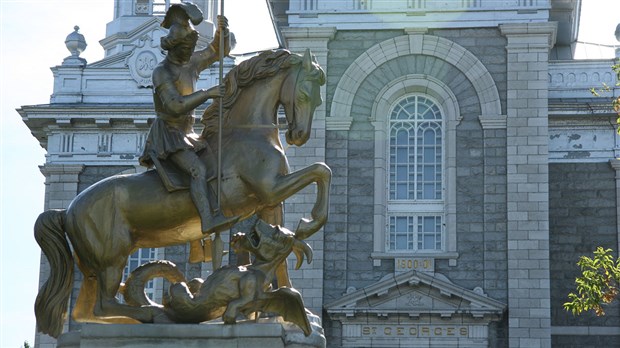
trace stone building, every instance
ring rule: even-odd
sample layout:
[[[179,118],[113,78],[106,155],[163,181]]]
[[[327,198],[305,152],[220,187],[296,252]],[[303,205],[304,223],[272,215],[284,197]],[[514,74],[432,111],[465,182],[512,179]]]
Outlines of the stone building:
[[[620,250],[620,183],[616,118],[607,98],[595,98],[588,90],[601,84],[615,85],[616,79],[610,68],[614,60],[574,60],[573,55],[579,24],[581,0],[346,0],[271,0],[276,21],[288,48],[296,53],[310,48],[328,75],[322,91],[324,102],[316,111],[313,136],[304,147],[286,149],[292,170],[324,160],[333,170],[330,218],[324,230],[311,238],[316,260],[292,275],[294,285],[301,290],[308,307],[322,317],[329,347],[611,347],[620,342],[620,305],[609,306],[606,317],[572,316],[561,308],[578,272],[575,261],[599,246]],[[75,54],[53,69],[56,83],[50,104],[21,107],[20,114],[49,154],[42,171],[46,177],[46,209],[65,207],[78,192],[107,175],[138,170],[136,158],[153,115],[147,70],[162,57],[157,48],[163,1],[116,1],[115,17],[103,42],[107,57],[89,65]],[[140,252],[133,263],[156,257],[176,261],[192,275],[206,275],[211,266],[186,265],[186,245]],[[312,208],[313,188],[286,201],[286,226],[291,227]],[[38,335],[37,347],[53,346],[53,340]],[[215,1],[203,0],[200,5],[211,15]],[[201,80],[207,86],[216,82],[212,71]],[[154,283],[153,296],[161,296],[163,285]],[[69,321],[65,329],[74,331],[79,325]],[[46,261],[42,258],[41,275],[45,279]]]

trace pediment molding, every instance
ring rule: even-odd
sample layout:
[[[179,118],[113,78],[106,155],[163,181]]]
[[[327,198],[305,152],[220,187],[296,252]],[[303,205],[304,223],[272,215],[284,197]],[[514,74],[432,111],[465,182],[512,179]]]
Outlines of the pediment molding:
[[[327,312],[335,319],[353,320],[358,315],[366,317],[375,316],[382,318],[393,316],[424,317],[439,317],[443,319],[448,319],[455,315],[461,316],[469,316],[475,319],[486,318],[490,320],[498,320],[506,309],[507,305],[485,295],[481,288],[470,290],[454,284],[447,278],[440,273],[430,274],[421,272],[412,271],[388,275],[378,282],[358,290],[352,290],[337,300],[325,305]]]

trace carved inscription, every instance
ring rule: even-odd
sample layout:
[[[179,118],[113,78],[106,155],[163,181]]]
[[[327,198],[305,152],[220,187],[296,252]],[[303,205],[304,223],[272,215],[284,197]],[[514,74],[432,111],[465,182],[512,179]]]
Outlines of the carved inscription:
[[[363,325],[361,331],[361,335],[364,337],[396,337],[400,336],[419,337],[469,337],[469,326],[447,326],[425,325]]]
[[[395,258],[395,272],[405,272],[413,270],[424,272],[434,272],[434,259],[430,258]]]

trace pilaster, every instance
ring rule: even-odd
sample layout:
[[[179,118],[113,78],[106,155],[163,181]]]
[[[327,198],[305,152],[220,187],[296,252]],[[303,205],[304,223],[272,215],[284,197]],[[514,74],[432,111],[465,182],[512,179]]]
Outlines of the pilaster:
[[[84,170],[84,165],[79,164],[75,165],[59,164],[53,164],[47,163],[39,168],[41,172],[46,178],[45,183],[46,184],[44,210],[55,209],[66,209],[78,192],[79,174]]]
[[[483,288],[489,291],[489,297],[502,298],[506,296],[508,278],[506,273],[507,265],[507,238],[506,234],[507,230],[506,216],[507,212],[507,194],[506,187],[507,183],[506,166],[506,116],[499,115],[494,118],[486,118],[480,117],[480,121],[483,131],[483,190],[484,194],[483,203],[483,225],[484,261]]]
[[[555,40],[557,26],[552,23],[501,24],[500,29],[507,39],[507,216],[509,327],[509,347],[551,347],[551,330],[549,254],[549,194],[548,171],[548,71],[549,51]]]
[[[47,163],[40,167],[40,171],[45,177],[45,195],[44,210],[55,209],[66,209],[78,192],[78,187],[79,175],[84,169],[84,165],[73,165],[53,164]],[[56,347],[56,339],[49,336],[37,333],[35,339],[35,347],[40,348],[52,348]],[[43,283],[49,277],[50,273],[49,263],[41,252],[39,280],[39,288]],[[63,329],[63,333],[69,330],[69,320],[66,320]]]
[[[617,220],[616,218],[618,241],[617,250],[620,251],[620,159],[616,158],[609,161],[611,166],[615,171],[616,201],[616,212]]]
[[[311,309],[317,315],[321,316],[323,304],[324,233],[322,229],[307,240],[314,250],[313,262],[309,265],[305,264],[300,270],[290,272],[294,288],[300,289],[307,307]],[[317,162],[325,162],[325,139],[326,135],[325,128],[326,109],[325,105],[326,91],[326,85],[321,87],[320,92],[324,102],[316,109],[314,114],[312,135],[308,142],[301,147],[288,147],[286,151],[291,171],[295,171]],[[282,33],[291,52],[299,54],[303,54],[305,50],[309,49],[325,72],[327,68],[328,43],[333,37],[335,33],[335,28],[283,28]],[[300,218],[309,215],[316,198],[316,190],[314,186],[305,189],[288,199],[285,205],[285,225],[292,229],[296,227]],[[290,261],[290,266],[296,263]]]

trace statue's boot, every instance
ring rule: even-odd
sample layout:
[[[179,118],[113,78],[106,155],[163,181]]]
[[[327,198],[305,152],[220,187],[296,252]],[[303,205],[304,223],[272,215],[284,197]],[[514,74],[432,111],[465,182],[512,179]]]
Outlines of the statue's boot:
[[[239,220],[239,216],[227,218],[220,212],[215,195],[205,180],[198,178],[193,178],[191,183],[190,192],[193,201],[199,213],[201,220],[201,229],[204,235],[214,232],[223,230],[231,227]],[[207,255],[204,250],[210,248],[205,246],[200,240],[190,242],[190,248],[189,263],[196,263],[211,261],[212,255]],[[212,207],[218,207],[213,213]]]
[[[201,213],[202,230],[203,234],[206,234],[231,228],[236,223],[240,220],[240,216],[227,217],[222,214],[219,206],[218,205],[216,196],[210,186],[205,183],[207,196],[205,197],[208,204],[206,207],[207,213],[206,220]]]

